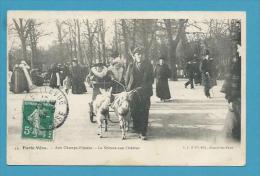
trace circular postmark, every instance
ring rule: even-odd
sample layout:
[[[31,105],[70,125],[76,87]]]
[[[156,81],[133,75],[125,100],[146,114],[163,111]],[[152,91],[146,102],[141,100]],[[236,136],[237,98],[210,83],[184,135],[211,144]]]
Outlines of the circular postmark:
[[[49,87],[47,86],[41,86],[43,87],[38,87],[32,90],[30,93],[26,94],[25,98],[24,98],[23,102],[29,104],[34,105],[35,109],[28,117],[27,120],[31,125],[41,130],[53,130],[63,125],[66,120],[68,116],[69,110],[69,106],[67,98],[65,94],[65,93],[58,89]],[[40,122],[35,122],[35,117],[34,120],[30,120],[34,118],[29,118],[34,115],[33,113],[37,114],[39,120],[48,118],[51,120],[43,122],[44,123],[50,122],[49,123],[48,125],[35,125],[35,123],[39,123]]]

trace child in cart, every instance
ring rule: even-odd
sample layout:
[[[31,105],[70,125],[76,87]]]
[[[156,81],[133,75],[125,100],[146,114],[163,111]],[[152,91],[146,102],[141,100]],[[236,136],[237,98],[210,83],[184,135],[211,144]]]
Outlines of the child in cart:
[[[120,58],[118,53],[116,52],[111,55],[112,61],[111,59],[111,64],[108,68],[108,75],[111,77],[112,81],[112,85],[111,85],[113,89],[112,88],[112,93],[115,94],[120,93],[124,91],[124,78],[125,70],[123,64],[123,60]]]
[[[108,73],[108,69],[105,64],[101,62],[97,62],[91,69],[89,74],[87,78],[90,85],[93,89],[92,100],[89,104],[90,108],[90,113],[93,113],[93,102],[96,98],[97,95],[101,93],[100,90],[101,89],[107,89],[111,87],[111,77]],[[90,119],[92,123],[93,121],[93,115],[90,115],[91,119]]]

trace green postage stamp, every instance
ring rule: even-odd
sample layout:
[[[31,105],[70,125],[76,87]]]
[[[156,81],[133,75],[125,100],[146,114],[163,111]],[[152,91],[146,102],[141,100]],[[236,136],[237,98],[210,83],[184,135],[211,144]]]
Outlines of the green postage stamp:
[[[24,101],[23,104],[23,112],[22,133],[22,137],[24,138],[41,139],[52,140],[53,138],[53,129],[55,106],[55,102],[51,101],[52,102],[42,101]]]

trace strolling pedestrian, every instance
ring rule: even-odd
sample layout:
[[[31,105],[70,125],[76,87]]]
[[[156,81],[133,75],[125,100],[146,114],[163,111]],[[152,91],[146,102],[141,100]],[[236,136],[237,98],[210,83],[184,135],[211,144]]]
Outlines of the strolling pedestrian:
[[[84,82],[85,82],[84,76],[84,72],[82,68],[78,62],[78,61],[75,57],[72,61],[71,74],[72,91],[72,94],[82,94],[86,92],[86,87]]]
[[[201,63],[199,56],[198,58],[197,54],[194,54],[194,58],[192,63],[194,68],[194,81],[195,85],[201,85],[202,81],[200,67],[200,61]]]
[[[29,92],[34,86],[31,77],[30,72],[29,74],[30,67],[23,59],[20,63],[15,65],[13,71],[11,78],[10,90],[14,93],[23,93],[24,91]]]
[[[206,49],[205,54],[201,63],[200,67],[202,74],[202,84],[204,87],[204,93],[207,98],[211,98],[210,92],[211,86],[212,88],[211,83],[211,77],[210,73],[211,73],[210,69],[209,60],[209,54],[210,54],[208,50],[207,51]]]
[[[186,65],[186,72],[188,76],[188,80],[185,84],[185,88],[187,88],[188,85],[191,85],[191,89],[194,89],[194,66],[191,61],[188,61]]]
[[[153,92],[152,85],[154,81],[153,72],[153,67],[150,61],[144,59],[143,50],[144,49],[139,48],[135,48],[133,52],[131,54],[133,58],[133,62],[129,64],[126,74],[126,86],[128,91],[133,90],[139,91],[138,92],[138,93],[131,103],[131,113],[133,120],[133,128],[139,135],[139,136],[142,140],[146,140],[147,138],[146,134],[147,132],[149,113],[150,106],[151,102],[150,103],[150,98],[153,94]]]
[[[156,96],[159,97],[162,102],[164,102],[169,99],[171,98],[171,96],[169,88],[168,80],[170,77],[170,70],[168,66],[165,62],[165,58],[164,57],[160,57],[159,60],[159,65],[158,63],[155,70],[156,84]]]
[[[48,85],[52,88],[60,88],[61,84],[61,78],[60,69],[57,64],[53,64],[51,67],[50,72],[50,85]]]

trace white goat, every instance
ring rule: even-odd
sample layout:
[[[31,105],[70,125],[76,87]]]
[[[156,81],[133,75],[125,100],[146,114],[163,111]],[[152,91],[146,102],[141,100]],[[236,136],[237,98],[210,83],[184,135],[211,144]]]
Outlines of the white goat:
[[[118,94],[117,94],[114,101],[112,105],[113,110],[114,108],[115,113],[119,120],[121,130],[122,134],[121,136],[122,140],[126,139],[126,134],[128,130],[130,121],[131,114],[130,110],[130,106],[129,93],[127,92],[123,92]]]
[[[93,102],[93,110],[96,116],[97,121],[98,125],[100,131],[98,135],[100,135],[100,138],[102,138],[102,126],[104,123],[105,127],[105,131],[107,131],[107,122],[109,114],[109,109],[112,93],[112,87],[108,90],[110,91],[105,91],[104,89],[100,89],[101,94],[97,95],[95,100]]]

